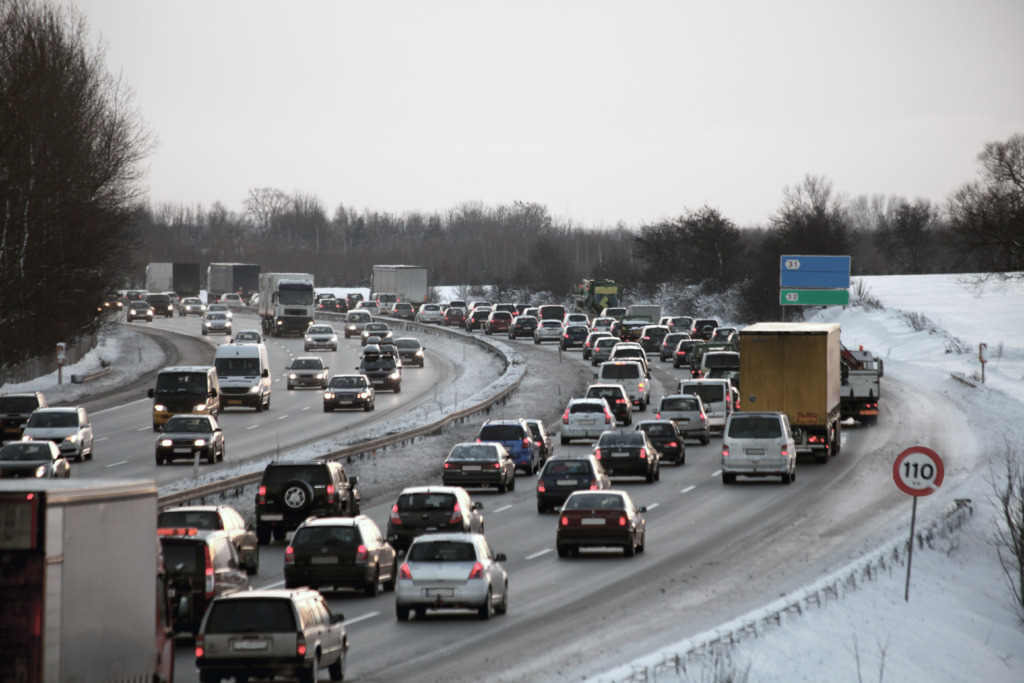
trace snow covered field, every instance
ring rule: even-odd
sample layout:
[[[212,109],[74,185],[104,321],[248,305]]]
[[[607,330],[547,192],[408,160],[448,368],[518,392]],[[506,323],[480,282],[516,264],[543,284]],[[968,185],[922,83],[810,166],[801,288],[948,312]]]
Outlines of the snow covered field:
[[[974,510],[957,530],[940,527],[931,548],[914,548],[909,600],[905,602],[906,554],[902,548],[909,534],[911,498],[907,496],[905,532],[886,547],[796,595],[786,596],[735,622],[641,658],[598,677],[608,681],[884,681],[1024,681],[1024,626],[1011,611],[1009,591],[996,555],[994,530],[997,519],[992,482],[1002,480],[1002,458],[1009,444],[1024,459],[1024,283],[991,283],[980,291],[962,283],[962,277],[947,275],[861,277],[867,298],[877,300],[883,308],[856,307],[823,309],[814,320],[841,322],[843,343],[852,348],[861,345],[885,358],[885,375],[932,388],[953,397],[969,417],[973,434],[989,457],[969,472],[949,473],[940,491],[918,502],[918,533],[958,499],[970,498]],[[984,385],[973,388],[951,378],[951,372],[979,379],[978,343],[989,345]],[[716,639],[735,644],[714,646]]]

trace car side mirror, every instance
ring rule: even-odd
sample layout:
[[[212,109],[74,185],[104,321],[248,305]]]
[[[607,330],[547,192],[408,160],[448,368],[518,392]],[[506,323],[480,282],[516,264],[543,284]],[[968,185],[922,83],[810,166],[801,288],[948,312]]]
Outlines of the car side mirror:
[[[269,370],[266,368],[264,368],[262,374],[260,375],[264,378],[268,378],[270,376],[269,374]]]
[[[495,555],[495,561],[499,562],[503,562],[507,561],[507,559],[506,555],[502,553],[499,553]]]
[[[642,506],[637,510],[641,513],[645,513],[647,512],[647,508],[646,506]]]
[[[210,396],[215,398],[216,397],[218,396],[218,393],[216,389],[211,389],[210,392]]]
[[[397,535],[395,534],[388,534],[386,538],[387,542],[390,544],[394,544],[397,540]]]
[[[332,624],[336,624],[343,623],[345,619],[344,615],[340,613],[336,614],[332,614]]]
[[[147,392],[147,397],[152,398],[154,398],[155,394],[155,393],[154,389],[150,388]]]
[[[354,476],[350,477],[349,476],[349,481],[350,485],[354,486],[357,485],[358,481],[358,477]]]
[[[473,505],[473,509],[478,510],[482,510],[484,507],[482,503],[478,502],[474,502]]]

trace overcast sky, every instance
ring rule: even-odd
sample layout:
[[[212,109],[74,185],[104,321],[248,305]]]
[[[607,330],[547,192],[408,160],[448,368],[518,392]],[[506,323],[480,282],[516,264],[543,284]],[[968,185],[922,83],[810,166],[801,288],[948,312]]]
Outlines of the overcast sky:
[[[238,212],[250,188],[269,187],[319,196],[330,217],[339,203],[358,210],[442,212],[463,202],[538,202],[555,215],[589,226],[656,221],[708,203],[742,226],[763,223],[779,206],[784,188],[811,174],[826,176],[846,195],[894,194],[943,202],[956,187],[977,177],[976,157],[983,145],[1024,131],[1024,0],[824,0],[609,2],[524,1],[266,2],[259,0],[70,0],[82,10],[96,39],[105,42],[109,68],[134,88],[136,104],[160,143],[149,161],[150,201],[211,205],[215,200]]]

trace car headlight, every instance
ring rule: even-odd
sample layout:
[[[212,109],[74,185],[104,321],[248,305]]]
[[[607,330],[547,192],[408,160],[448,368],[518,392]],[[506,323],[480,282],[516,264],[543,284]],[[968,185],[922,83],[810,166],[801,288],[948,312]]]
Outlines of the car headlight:
[[[166,412],[167,410],[166,406],[162,404],[155,404],[153,408],[154,412]]]
[[[170,439],[161,439],[159,442],[159,446],[164,447],[170,447],[173,445],[173,441]]]
[[[353,331],[357,330],[357,326],[355,325],[349,325],[348,324],[347,329]]]
[[[205,404],[198,404],[194,406],[192,412],[202,413],[208,411],[208,406],[204,403]]]
[[[40,465],[35,471],[34,476],[38,478],[45,477],[48,471],[47,465]]]
[[[332,400],[335,398],[335,394],[331,392],[325,392],[324,395],[324,399],[327,400]]]
[[[250,388],[249,393],[260,393],[261,389],[260,384],[255,384],[257,385],[254,385]]]
[[[424,353],[423,354],[423,350],[417,350],[415,354],[416,357],[423,357]]]
[[[227,322],[226,320],[225,326],[229,328],[233,325],[229,319]]]
[[[331,342],[337,342],[338,339],[336,334],[334,335],[332,335],[330,339]]]
[[[68,443],[77,443],[79,439],[79,435],[77,434],[73,434],[64,438],[64,441]]]
[[[308,343],[312,342],[315,340],[311,337],[307,336],[305,338],[305,342]]]
[[[325,374],[321,372],[322,373],[317,373],[315,376],[316,379],[321,380],[324,378]]]
[[[387,376],[391,379],[399,379],[401,375],[399,371],[396,370]]]
[[[194,446],[197,447],[204,447],[207,443],[206,439],[200,438],[201,439],[196,439],[194,442]]]
[[[295,373],[290,373],[288,376],[289,379],[293,380],[297,379],[297,374]]]
[[[209,321],[205,321],[204,324],[205,327],[211,327],[211,323]]]
[[[370,396],[369,392],[364,390],[364,391],[360,392],[358,396],[361,399],[366,399]]]

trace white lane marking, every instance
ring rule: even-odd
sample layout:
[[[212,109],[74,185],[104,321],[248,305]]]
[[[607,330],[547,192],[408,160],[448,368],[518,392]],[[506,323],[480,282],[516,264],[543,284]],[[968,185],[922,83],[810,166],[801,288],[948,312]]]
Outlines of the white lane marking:
[[[117,462],[105,465],[105,468],[111,468],[125,464],[126,464],[130,461],[121,461]]]
[[[505,510],[510,509],[514,506],[510,504],[496,509],[492,512],[500,512]]]
[[[149,427],[145,427],[137,429],[137,432],[153,431],[151,426]]]
[[[347,626],[365,620],[375,617],[380,615],[380,612],[374,611],[351,619],[347,619],[343,622]]]
[[[307,406],[302,408],[303,411],[306,411],[310,409],[310,406]]]
[[[548,553],[552,552],[552,549],[548,548],[530,555],[526,556],[525,560],[531,560],[541,556]]]
[[[246,428],[246,430],[250,430],[258,428],[261,425],[257,424],[256,425],[252,425]]]
[[[691,485],[681,491],[681,493],[686,493],[691,491],[695,489],[696,487],[695,485]]]
[[[286,419],[290,416],[286,414],[278,417],[277,416],[277,420],[281,420]]]
[[[109,408],[97,411],[91,411],[92,415],[102,414],[122,409],[142,402],[151,403],[152,399],[147,398],[143,399],[138,399],[134,401]]]
[[[656,502],[646,506],[648,511],[652,510],[660,505],[661,504]]]
[[[102,442],[103,441],[108,440],[109,437],[101,437],[97,438],[94,438],[94,441],[98,442]]]
[[[267,589],[279,588],[284,586],[284,580],[282,580],[261,586],[258,589],[262,590]]]
[[[715,478],[721,475],[722,471],[720,470],[718,470],[711,475],[711,478]]]

